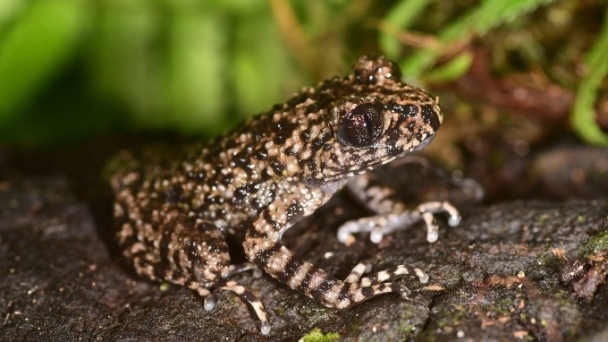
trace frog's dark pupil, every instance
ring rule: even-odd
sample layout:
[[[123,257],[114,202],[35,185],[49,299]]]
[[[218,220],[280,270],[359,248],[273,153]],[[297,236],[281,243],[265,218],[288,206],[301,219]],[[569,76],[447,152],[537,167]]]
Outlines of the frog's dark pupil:
[[[351,112],[346,114],[341,125],[338,135],[342,142],[355,147],[363,147],[368,146],[376,142],[382,132],[383,122],[381,109],[371,103],[356,106]]]

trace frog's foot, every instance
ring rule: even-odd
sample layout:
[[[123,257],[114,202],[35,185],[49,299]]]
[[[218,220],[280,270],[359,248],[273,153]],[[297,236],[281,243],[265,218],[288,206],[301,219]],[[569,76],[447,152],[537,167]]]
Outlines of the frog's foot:
[[[241,298],[241,300],[250,306],[260,324],[259,331],[266,336],[270,331],[270,326],[265,309],[262,303],[250,290],[234,281],[226,281],[224,282],[220,282],[213,290],[224,290],[232,292]],[[187,286],[197,292],[200,296],[204,298],[204,307],[208,312],[216,307],[216,301],[215,297],[211,291],[200,284],[192,282]]]
[[[448,224],[453,227],[460,223],[461,217],[457,209],[448,202],[433,201],[420,204],[414,210],[367,217],[347,222],[340,227],[337,234],[339,241],[348,245],[354,241],[353,233],[370,233],[370,240],[374,243],[379,243],[385,235],[389,234],[395,231],[406,229],[413,224],[419,221],[424,221],[427,228],[427,241],[431,243],[437,241],[438,237],[438,228],[434,218],[435,214],[444,212],[449,215]]]
[[[367,277],[362,275],[370,271],[369,265],[364,262],[356,266],[348,277],[346,281],[339,280],[314,265],[299,258],[278,241],[268,240],[248,232],[247,238],[243,245],[248,257],[255,262],[265,266],[265,272],[291,288],[296,289],[303,294],[329,308],[346,309],[382,294],[393,293],[400,295],[404,299],[409,299],[410,290],[402,284],[389,281],[397,276],[413,273],[406,266],[399,266],[373,274]],[[418,274],[420,278],[425,278],[422,272],[413,271],[414,274]]]
[[[403,275],[416,275],[421,283],[427,283],[429,279],[428,275],[418,268],[410,268],[404,265],[397,266],[364,276],[363,275],[369,272],[369,263],[363,262],[356,266],[350,274],[344,281],[344,287],[340,292],[340,296],[347,292],[347,296],[334,307],[343,308],[349,307],[382,294],[391,293],[395,293],[400,295],[402,299],[411,300],[409,297],[410,291],[405,285],[391,281]]]
[[[369,273],[371,270],[371,264],[365,260],[355,266],[347,278],[343,282],[356,284],[357,283],[363,287],[387,282],[403,275],[416,275],[421,283],[425,283],[429,281],[429,276],[419,268],[409,268],[404,265],[397,266],[362,277],[365,274]]]

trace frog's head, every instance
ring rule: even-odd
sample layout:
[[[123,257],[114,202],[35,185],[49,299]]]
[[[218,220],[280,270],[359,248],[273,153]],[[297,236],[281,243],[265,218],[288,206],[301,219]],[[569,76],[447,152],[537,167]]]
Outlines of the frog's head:
[[[320,155],[321,168],[314,178],[334,181],[364,172],[375,167],[389,162],[409,152],[423,148],[431,141],[442,122],[443,117],[436,99],[424,90],[412,87],[402,82],[399,68],[392,62],[382,57],[374,58],[364,57],[355,65],[354,74],[342,80],[350,82],[351,92],[342,94],[331,101],[327,115],[328,125],[332,132],[332,138],[328,140]]]

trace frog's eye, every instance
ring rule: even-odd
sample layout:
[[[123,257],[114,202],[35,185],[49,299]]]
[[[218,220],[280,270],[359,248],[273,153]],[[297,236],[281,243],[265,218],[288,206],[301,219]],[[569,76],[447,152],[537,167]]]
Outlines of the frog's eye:
[[[342,121],[337,135],[340,140],[346,144],[356,147],[363,147],[368,146],[376,142],[382,131],[383,125],[382,108],[371,103],[356,106],[352,111],[346,113],[346,114]]]

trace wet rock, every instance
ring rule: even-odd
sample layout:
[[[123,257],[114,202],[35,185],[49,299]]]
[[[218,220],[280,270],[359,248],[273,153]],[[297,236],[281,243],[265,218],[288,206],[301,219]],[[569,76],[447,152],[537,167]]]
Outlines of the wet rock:
[[[89,204],[81,201],[72,192],[69,181],[59,176],[33,179],[23,177],[0,182],[0,340],[155,340],[294,341],[315,333],[345,341],[428,340],[451,341],[459,338],[477,340],[513,340],[518,338],[549,341],[596,340],[608,331],[608,288],[606,284],[606,255],[608,248],[608,202],[601,200],[577,200],[562,202],[518,201],[475,207],[467,212],[461,225],[453,229],[442,223],[439,242],[428,244],[422,225],[386,237],[380,245],[373,245],[364,234],[349,248],[339,243],[334,231],[342,222],[362,215],[360,207],[341,194],[285,236],[285,243],[297,253],[340,278],[344,277],[357,262],[369,259],[376,270],[402,263],[425,270],[432,277],[426,285],[413,278],[402,279],[412,291],[411,300],[405,301],[393,295],[382,296],[345,311],[327,309],[266,276],[255,278],[250,274],[239,275],[237,280],[259,295],[270,312],[272,330],[269,336],[259,334],[246,306],[231,293],[217,292],[218,307],[206,312],[199,297],[187,289],[150,283],[134,275],[113,250],[112,241],[103,238],[108,220],[96,219]]]

